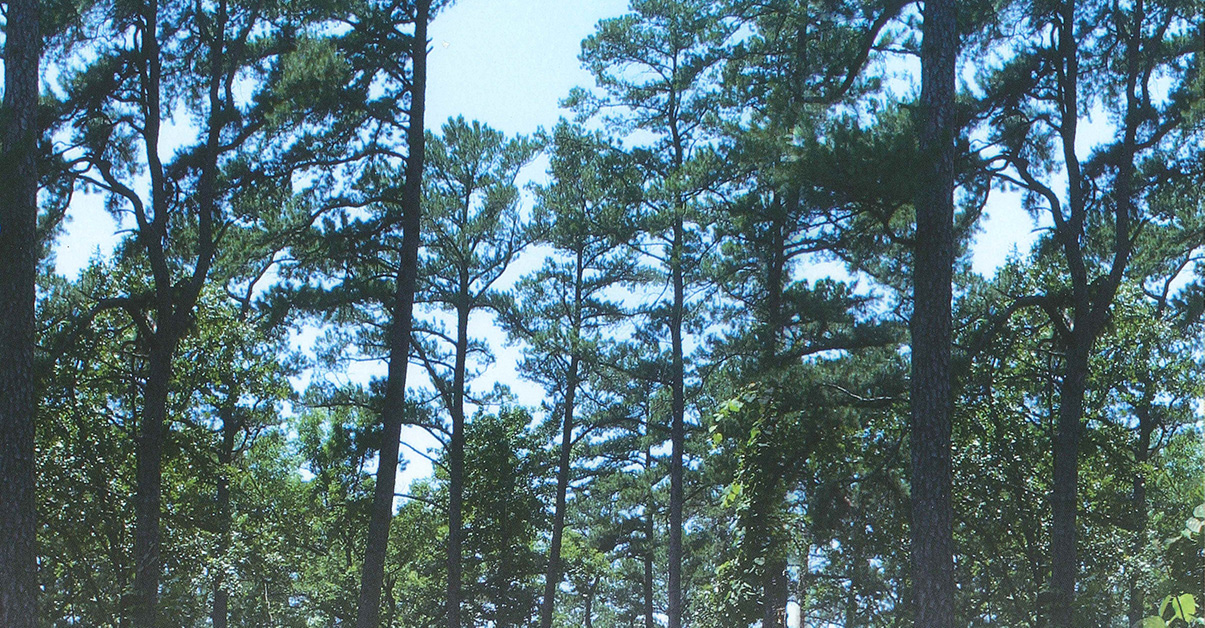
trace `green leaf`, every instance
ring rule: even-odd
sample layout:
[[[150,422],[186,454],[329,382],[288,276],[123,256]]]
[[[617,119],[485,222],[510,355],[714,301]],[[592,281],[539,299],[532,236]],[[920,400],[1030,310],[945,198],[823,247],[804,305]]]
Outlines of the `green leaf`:
[[[1167,624],[1161,617],[1147,617],[1142,620],[1139,628],[1166,628]]]
[[[1196,608],[1194,595],[1190,594],[1182,594],[1177,599],[1178,608],[1177,613],[1179,617],[1188,623],[1192,623],[1195,619]]]
[[[1194,595],[1190,594],[1183,594],[1179,596],[1166,596],[1160,606],[1159,613],[1161,618],[1167,616],[1169,609],[1174,613],[1168,619],[1172,620],[1179,619],[1187,623],[1192,623],[1195,619],[1195,614],[1196,608]]]
[[[1193,512],[1193,516],[1199,519],[1205,519],[1205,504],[1201,504],[1196,507]]]

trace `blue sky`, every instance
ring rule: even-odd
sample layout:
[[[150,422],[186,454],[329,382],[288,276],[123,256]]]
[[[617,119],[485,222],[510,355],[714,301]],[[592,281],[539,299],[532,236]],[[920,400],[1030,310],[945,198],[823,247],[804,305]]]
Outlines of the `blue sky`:
[[[427,128],[437,130],[451,116],[463,115],[468,120],[476,119],[510,135],[535,133],[540,127],[551,127],[564,112],[558,105],[573,86],[593,86],[593,77],[578,62],[581,40],[590,34],[598,20],[623,14],[628,0],[461,0],[435,17],[430,27],[431,49],[429,68]],[[78,196],[66,236],[61,239],[57,252],[59,271],[74,278],[98,250],[105,254],[112,249],[117,226],[102,208],[99,197]],[[1000,196],[990,205],[975,252],[975,269],[990,275],[1016,245],[1025,250],[1034,237],[1032,220],[1021,210],[1017,195]],[[517,347],[500,347],[497,362],[477,386],[487,388],[490,380],[514,381],[514,364],[518,357]],[[430,464],[412,455],[410,467],[403,472],[401,486],[430,473]],[[408,430],[402,437],[421,451],[436,444],[419,430]],[[515,385],[520,402],[537,404],[544,396],[531,385]],[[476,333],[487,338],[496,348],[502,345],[502,335],[484,319]],[[544,161],[539,159],[526,170],[525,178],[541,180]],[[363,379],[379,370],[372,366],[353,379]]]
[[[535,133],[540,127],[551,127],[564,112],[558,104],[574,86],[593,86],[592,76],[579,65],[580,41],[591,33],[599,20],[624,14],[628,0],[461,0],[436,16],[429,29],[430,44],[427,127],[436,131],[449,117],[462,115],[468,120],[479,120],[510,135]],[[117,226],[102,208],[99,197],[77,196],[66,236],[61,239],[57,252],[59,272],[75,277],[97,251],[111,251]],[[991,204],[975,254],[975,269],[989,275],[1019,242],[1024,251],[1033,237],[1032,222],[1019,207],[1019,198],[1001,196]],[[519,351],[514,347],[503,347],[485,380],[513,380],[513,367]],[[418,461],[404,474],[406,481],[429,473],[429,465]],[[536,403],[543,397],[536,390],[519,385],[520,401]],[[544,160],[538,160],[525,171],[526,179],[542,179]],[[484,320],[480,330],[497,347],[502,337]],[[407,435],[420,450],[435,443],[413,432]],[[377,369],[366,369],[361,378]]]

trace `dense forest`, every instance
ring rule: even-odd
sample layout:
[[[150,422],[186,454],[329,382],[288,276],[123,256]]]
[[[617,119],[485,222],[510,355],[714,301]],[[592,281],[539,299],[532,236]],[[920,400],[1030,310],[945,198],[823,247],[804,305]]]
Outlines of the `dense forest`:
[[[1205,3],[1194,0],[632,0],[626,14],[598,22],[578,56],[595,81],[563,95],[563,118],[530,135],[511,135],[466,118],[427,119],[429,30],[452,0],[5,0],[0,210],[0,627],[132,627],[838,627],[1164,628],[1197,625],[1205,587]],[[117,223],[116,246],[74,276],[55,268],[71,220],[87,202],[101,202]],[[975,269],[976,251],[999,236],[988,216],[1010,202],[1026,211],[1035,235],[990,273]],[[432,470],[423,478],[398,482],[406,465]]]

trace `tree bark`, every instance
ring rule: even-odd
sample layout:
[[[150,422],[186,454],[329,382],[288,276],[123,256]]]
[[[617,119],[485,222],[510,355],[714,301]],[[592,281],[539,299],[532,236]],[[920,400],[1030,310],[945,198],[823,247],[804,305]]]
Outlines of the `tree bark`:
[[[543,604],[541,608],[541,628],[551,628],[555,605],[555,594],[562,578],[561,555],[564,523],[566,518],[568,488],[572,455],[573,431],[577,389],[579,385],[580,354],[581,350],[579,345],[583,324],[583,298],[585,274],[585,252],[579,246],[575,256],[574,293],[571,336],[570,362],[566,378],[561,445],[557,481],[557,491],[554,512],[554,518],[545,585]]]
[[[468,332],[470,309],[467,270],[462,279],[461,301],[458,305],[457,338],[453,380],[451,418],[452,426],[448,456],[449,478],[449,529],[447,545],[448,576],[446,606],[448,628],[461,628],[462,579],[463,567],[463,507],[465,440],[465,400],[467,368]]]
[[[654,516],[655,508],[653,490],[650,485],[644,516],[644,545],[642,554],[643,564],[643,577],[642,584],[644,628],[654,628],[655,624],[654,616],[655,610],[654,587],[654,547],[655,527]],[[653,459],[651,449],[651,416],[646,421],[646,427],[644,455],[644,467],[646,472],[652,471],[653,465]]]
[[[172,376],[172,358],[177,344],[170,323],[166,323],[149,339],[150,349],[145,393],[136,444],[135,540],[134,545],[135,564],[133,620],[137,628],[157,628],[159,624],[158,603],[159,578],[162,568],[160,523],[162,499],[162,461],[170,384]]]
[[[235,412],[235,405],[237,398],[237,390],[227,381],[227,396],[219,410],[222,426],[221,434],[222,440],[221,448],[218,453],[219,470],[216,494],[216,507],[219,519],[217,532],[219,545],[217,555],[224,559],[231,546],[232,523],[233,517],[231,502],[229,468],[234,462],[234,454],[236,437],[240,428]],[[229,591],[226,585],[224,568],[213,576],[213,603],[211,611],[211,621],[214,628],[227,628],[228,620]]]
[[[1067,358],[1067,365],[1060,391],[1060,406],[1055,437],[1052,501],[1052,599],[1051,616],[1053,625],[1066,628],[1072,625],[1075,614],[1075,586],[1078,570],[1076,519],[1077,515],[1078,469],[1078,450],[1083,429],[1082,420],[1091,340],[1082,338],[1084,333],[1075,333],[1076,338]]]
[[[911,337],[912,386],[911,395],[912,521],[913,585],[917,628],[950,628],[954,627],[951,488],[951,420],[952,414],[951,333],[952,271],[954,259],[953,211],[954,171],[956,129],[953,114],[958,37],[954,0],[926,0],[924,7],[924,35],[921,54],[922,75],[920,143],[924,172],[916,203],[917,226],[914,253],[914,292]]]
[[[683,326],[685,303],[683,256],[685,247],[683,219],[680,206],[675,221],[670,265],[673,285],[673,300],[671,318],[672,363],[671,368],[671,441],[668,560],[668,628],[681,628],[683,612],[683,592],[682,588],[685,428],[684,369]]]
[[[1151,439],[1155,425],[1151,410],[1153,399],[1153,381],[1145,381],[1146,390],[1135,412],[1139,420],[1137,441],[1134,446],[1134,455],[1136,468],[1132,484],[1131,509],[1132,517],[1131,525],[1133,529],[1132,555],[1139,556],[1149,541],[1148,529],[1149,521],[1145,466],[1149,459]],[[1127,620],[1130,626],[1139,624],[1147,614],[1145,595],[1140,585],[1140,574],[1136,572],[1129,576],[1127,584],[1128,592]]]
[[[571,359],[567,376],[559,464],[557,475],[557,490],[554,513],[554,518],[541,614],[541,628],[551,628],[553,619],[556,592],[562,578],[561,552],[567,505],[567,491],[569,482],[572,448],[572,433],[574,422],[574,413],[578,383],[580,360],[575,350]],[[580,305],[580,280],[578,286],[579,300]],[[576,331],[580,332],[580,324]]]
[[[3,108],[2,164],[9,177],[0,190],[0,625],[12,628],[33,628],[36,618],[37,569],[36,563],[35,442],[35,400],[33,388],[33,358],[35,338],[35,278],[37,257],[36,234],[38,177],[36,167],[38,131],[37,118],[41,41],[38,4],[35,0],[9,0],[5,49],[5,92]]]
[[[767,557],[763,588],[764,597],[763,604],[763,617],[762,624],[763,628],[786,628],[787,619],[786,615],[789,596],[789,583],[787,573],[787,561],[783,558],[773,558]]]
[[[362,568],[356,622],[356,628],[378,628],[385,562],[392,516],[400,445],[400,433],[404,418],[405,391],[413,318],[414,296],[416,292],[421,220],[421,186],[425,154],[425,130],[424,126],[427,46],[427,28],[430,10],[430,0],[418,0],[416,4],[415,29],[412,52],[412,73],[411,100],[407,134],[408,157],[406,161],[402,206],[402,246],[399,272],[396,281],[390,333],[390,352],[382,417],[383,431],[371,515]]]

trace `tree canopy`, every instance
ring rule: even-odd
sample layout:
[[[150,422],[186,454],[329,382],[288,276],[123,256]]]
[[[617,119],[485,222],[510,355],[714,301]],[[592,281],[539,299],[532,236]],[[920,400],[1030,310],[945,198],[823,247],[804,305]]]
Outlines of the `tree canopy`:
[[[590,82],[563,93],[562,117],[525,136],[461,116],[427,120],[429,29],[453,3],[436,0],[135,0],[92,2],[5,1],[0,157],[9,178],[0,194],[0,624],[5,626],[556,627],[1016,626],[1181,628],[1205,619],[1205,163],[1205,5],[1195,0],[927,0],[637,0],[584,35],[578,59]],[[115,219],[114,246],[75,274],[59,267],[72,220],[99,205]],[[1034,228],[1028,241],[1006,242],[1001,215]],[[1014,245],[1006,260],[984,265],[985,250]]]

